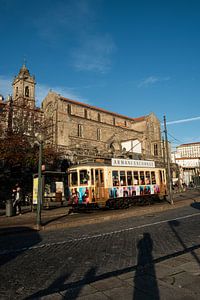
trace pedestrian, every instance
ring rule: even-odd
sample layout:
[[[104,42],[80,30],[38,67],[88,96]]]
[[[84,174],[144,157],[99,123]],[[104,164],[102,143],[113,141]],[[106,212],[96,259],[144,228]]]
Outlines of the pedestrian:
[[[17,214],[21,215],[21,207],[22,195],[20,186],[17,183],[15,187],[13,190],[12,196],[13,200],[13,206],[14,210],[16,213]]]

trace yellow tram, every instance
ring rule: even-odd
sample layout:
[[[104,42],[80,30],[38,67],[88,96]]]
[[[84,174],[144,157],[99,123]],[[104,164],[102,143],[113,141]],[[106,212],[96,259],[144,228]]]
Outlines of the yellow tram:
[[[109,163],[96,162],[85,164],[80,164],[69,168],[68,173],[69,195],[69,202],[74,206],[91,207],[89,206],[103,208],[107,207],[112,208],[120,208],[127,207],[135,203],[148,201],[158,198],[163,198],[167,195],[166,184],[166,173],[164,168],[156,167],[154,161],[112,158]]]

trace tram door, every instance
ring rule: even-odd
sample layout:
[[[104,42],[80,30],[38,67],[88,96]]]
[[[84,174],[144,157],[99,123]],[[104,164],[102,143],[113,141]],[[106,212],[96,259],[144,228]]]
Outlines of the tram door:
[[[95,169],[95,196],[96,200],[102,202],[100,201],[104,201],[105,196],[104,181],[104,170],[102,169]]]
[[[160,187],[160,191],[161,195],[163,193],[165,193],[165,176],[164,178],[165,175],[163,170],[159,170],[159,179]]]

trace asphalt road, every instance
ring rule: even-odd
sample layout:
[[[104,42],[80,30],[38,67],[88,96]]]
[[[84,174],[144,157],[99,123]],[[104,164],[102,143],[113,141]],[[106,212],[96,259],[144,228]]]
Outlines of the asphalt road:
[[[53,231],[17,234],[8,236],[0,236],[0,299],[40,299],[44,296],[50,295],[57,292],[63,292],[65,299],[75,299],[79,296],[80,291],[84,284],[98,281],[99,279],[108,278],[112,276],[123,274],[134,269],[138,265],[144,266],[155,261],[161,261],[185,252],[190,251],[193,258],[199,262],[194,250],[200,247],[200,232],[199,228],[200,212],[200,205],[192,207],[184,207],[160,213],[108,222],[100,224],[87,225],[74,228],[64,229]]]

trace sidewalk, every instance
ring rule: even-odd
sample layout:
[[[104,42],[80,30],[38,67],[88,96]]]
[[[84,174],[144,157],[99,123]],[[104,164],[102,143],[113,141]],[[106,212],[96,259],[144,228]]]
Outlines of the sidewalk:
[[[200,284],[199,286],[200,272],[199,260],[200,254],[200,248],[194,250],[190,249],[187,253],[180,254],[178,253],[172,257],[164,257],[161,259],[156,259],[150,264],[140,267],[136,266],[106,274],[85,278],[66,287],[55,293],[42,296],[38,299],[45,300],[55,299],[58,300],[66,299],[89,300],[134,300],[152,300],[150,299],[159,300],[196,300],[200,298]]]
[[[54,209],[42,210],[41,217],[42,223],[41,230],[53,230],[59,228],[71,227],[75,227],[86,224],[99,223],[112,220],[121,218],[125,218],[133,216],[139,216],[147,214],[152,213],[160,212],[166,210],[174,209],[179,207],[191,205],[195,201],[200,201],[200,193],[198,192],[189,196],[185,193],[180,195],[174,195],[174,204],[172,205],[167,202],[164,202],[152,205],[146,206],[138,206],[132,207],[128,209],[116,210],[108,210],[98,214],[95,212],[75,213],[69,214],[69,207],[58,207]],[[5,211],[0,210],[0,235],[10,233],[28,230],[36,230],[36,211],[32,212],[31,213],[30,208],[24,207],[22,211],[22,215],[20,215],[9,217],[5,217]]]

